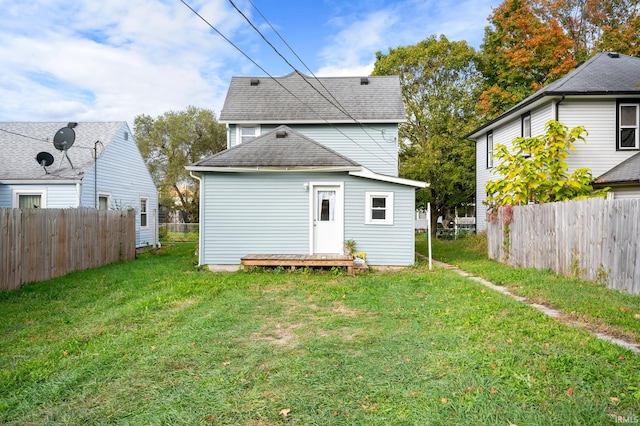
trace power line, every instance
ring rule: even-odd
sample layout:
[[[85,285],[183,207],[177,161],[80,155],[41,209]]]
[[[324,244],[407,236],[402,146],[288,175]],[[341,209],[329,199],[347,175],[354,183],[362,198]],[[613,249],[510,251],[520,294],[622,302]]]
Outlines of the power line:
[[[343,132],[337,128],[320,114],[302,100],[267,71],[239,47],[234,43],[194,9],[184,0],[179,0],[207,25],[237,50],[264,73],[303,105],[305,106],[322,120],[332,127],[348,139],[361,148],[385,163],[393,166],[393,164],[387,160],[377,155],[364,147]]]
[[[2,131],[6,133],[22,137],[50,144],[52,143],[47,139],[38,138],[30,136],[15,132],[0,128],[0,131]]]
[[[366,135],[381,149],[386,153],[389,153],[384,147],[379,144],[377,140],[368,133],[367,127],[377,131],[381,131],[370,126],[366,126],[357,119],[350,113],[313,72],[277,30],[251,0],[249,2],[262,18],[299,61],[337,104],[336,105],[330,100],[303,76],[303,79],[318,93],[334,107],[346,115],[362,128]],[[250,20],[245,14],[236,7],[232,0],[228,0],[232,5],[276,53],[295,71],[300,74],[298,70],[285,58]]]

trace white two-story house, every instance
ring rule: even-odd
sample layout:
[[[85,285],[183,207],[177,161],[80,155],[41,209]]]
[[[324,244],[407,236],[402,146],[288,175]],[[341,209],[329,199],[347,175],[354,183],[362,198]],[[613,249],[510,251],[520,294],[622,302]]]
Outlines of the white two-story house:
[[[486,228],[487,209],[483,202],[486,198],[485,185],[487,181],[501,178],[492,172],[494,167],[493,147],[498,144],[510,146],[513,139],[520,136],[526,137],[543,133],[545,124],[553,118],[568,127],[584,126],[588,133],[586,144],[576,142],[576,151],[570,152],[567,161],[570,172],[578,168],[589,168],[596,179],[596,185],[612,187],[610,195],[615,198],[630,197],[640,197],[640,79],[640,58],[614,53],[599,53],[565,76],[527,98],[506,112],[471,132],[467,137],[476,141],[476,200],[477,230],[481,231]]]
[[[242,257],[249,254],[342,254],[345,240],[355,240],[358,251],[366,252],[367,265],[376,266],[406,266],[414,263],[415,188],[426,187],[426,183],[398,178],[398,125],[406,119],[398,76],[366,77],[336,77],[314,78],[294,72],[284,77],[233,77],[219,120],[227,124],[228,149],[187,167],[201,182],[199,263],[215,270],[233,270],[238,268]]]

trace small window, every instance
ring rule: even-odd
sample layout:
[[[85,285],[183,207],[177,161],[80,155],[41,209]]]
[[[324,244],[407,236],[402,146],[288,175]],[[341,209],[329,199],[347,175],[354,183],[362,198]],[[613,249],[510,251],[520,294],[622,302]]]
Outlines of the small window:
[[[486,134],[487,150],[487,168],[492,168],[493,166],[493,134],[494,133],[490,132]]]
[[[639,133],[640,125],[640,104],[626,104],[619,104],[619,123],[618,146],[619,150],[631,150],[640,148]]]
[[[148,199],[146,198],[141,198],[140,201],[140,225],[143,229],[144,228],[148,226]]]
[[[250,141],[254,139],[259,136],[260,132],[259,126],[253,126],[247,127],[241,126],[243,127],[239,127],[239,139],[238,143],[245,143]]]
[[[109,195],[100,194],[98,200],[98,209],[101,210],[108,210],[110,205]]]
[[[366,192],[366,215],[365,224],[393,224],[393,192]]]
[[[46,208],[45,195],[45,190],[18,190],[13,192],[13,207],[23,209],[42,208]]]

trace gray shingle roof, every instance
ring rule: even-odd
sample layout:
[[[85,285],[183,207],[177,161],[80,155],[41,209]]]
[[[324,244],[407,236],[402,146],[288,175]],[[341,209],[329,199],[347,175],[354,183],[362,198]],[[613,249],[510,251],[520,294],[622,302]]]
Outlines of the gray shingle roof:
[[[287,76],[274,78],[264,77],[233,77],[220,116],[221,122],[270,122],[285,123],[298,121],[335,122],[353,122],[352,117],[359,121],[400,122],[405,121],[405,113],[398,76],[387,76],[365,77],[369,84],[361,84],[361,77],[321,77],[317,79],[293,72]],[[260,83],[252,85],[252,80]],[[349,113],[341,111],[341,107]]]
[[[630,95],[640,94],[640,58],[619,54],[617,58],[608,53],[598,53],[583,64],[576,68],[560,79],[550,84],[522,101],[509,110],[466,135],[468,137],[484,129],[546,96],[579,95]]]
[[[640,183],[640,153],[638,153],[619,164],[596,179],[596,183],[601,184],[626,183]]]
[[[280,126],[274,130],[250,141],[236,146],[194,163],[193,166],[210,167],[337,167],[358,167],[357,163],[285,126]],[[284,133],[284,137],[277,136]]]
[[[69,180],[79,181],[94,163],[93,157],[94,151],[94,143],[98,140],[106,147],[126,122],[79,122],[75,130],[75,142],[66,152],[71,163],[64,157],[64,153],[53,146],[53,139],[59,129],[67,126],[67,122],[0,122],[0,181],[27,181],[31,180],[44,181]],[[48,175],[36,161],[36,157],[39,152],[47,152],[53,155],[54,163],[47,168]]]

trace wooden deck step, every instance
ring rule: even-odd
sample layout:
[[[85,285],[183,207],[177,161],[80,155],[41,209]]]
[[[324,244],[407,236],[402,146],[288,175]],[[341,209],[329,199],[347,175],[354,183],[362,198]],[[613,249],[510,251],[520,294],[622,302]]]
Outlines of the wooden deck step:
[[[353,275],[353,259],[351,256],[335,254],[322,254],[306,255],[284,254],[250,254],[241,258],[241,264],[245,266],[276,266],[290,267],[293,271],[297,267],[331,267],[335,266],[346,267],[348,274]]]

